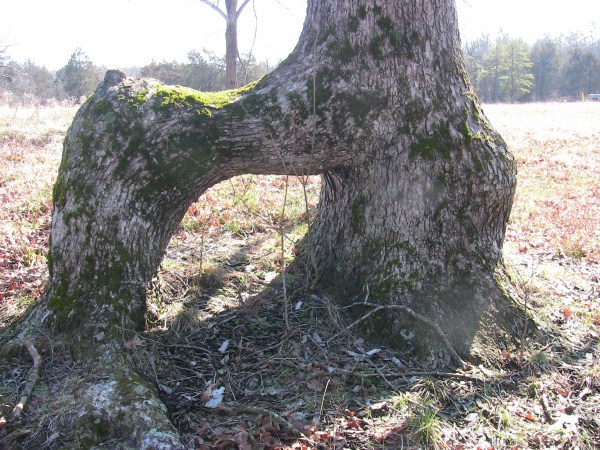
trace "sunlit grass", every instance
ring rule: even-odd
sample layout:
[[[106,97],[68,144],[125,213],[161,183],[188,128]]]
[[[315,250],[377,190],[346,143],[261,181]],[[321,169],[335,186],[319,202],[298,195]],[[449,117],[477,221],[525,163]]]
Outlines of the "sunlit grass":
[[[494,125],[504,137],[517,160],[519,173],[516,196],[507,233],[507,244],[517,246],[522,252],[544,250],[562,257],[600,261],[600,227],[598,218],[600,209],[600,188],[598,182],[600,178],[600,104],[596,102],[583,103],[507,105],[485,105],[484,109]]]

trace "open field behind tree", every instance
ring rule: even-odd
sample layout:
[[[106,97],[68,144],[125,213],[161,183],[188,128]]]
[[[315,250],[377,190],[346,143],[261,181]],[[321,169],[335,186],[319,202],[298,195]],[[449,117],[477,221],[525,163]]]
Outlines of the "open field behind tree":
[[[411,361],[408,353],[369,346],[343,319],[345,313],[307,285],[305,264],[295,260],[299,245],[311,246],[305,236],[319,193],[319,178],[296,179],[279,176],[241,176],[213,187],[189,209],[169,247],[151,291],[147,331],[124,343],[140,375],[153,382],[187,443],[198,448],[275,448],[282,442],[290,448],[395,448],[413,446],[441,448],[595,448],[600,445],[600,354],[597,343],[600,314],[600,102],[509,105],[484,105],[484,110],[517,157],[519,171],[517,192],[506,236],[504,258],[520,299],[540,322],[557,329],[569,342],[567,349],[552,342],[537,344],[524,340],[521,353],[502,353],[502,367],[473,366],[453,373],[433,373]],[[11,337],[11,327],[39,297],[47,278],[45,257],[50,224],[52,187],[60,160],[62,140],[76,108],[0,109],[0,339]],[[56,448],[70,444],[63,435],[77,413],[66,402],[62,411],[48,409],[44,398],[60,396],[61,388],[53,382],[70,370],[66,383],[80,383],[79,367],[60,343],[36,343],[43,358],[41,375],[22,419],[13,421],[11,411],[20,398],[31,364],[27,351],[0,366],[0,448]],[[204,407],[222,387],[224,396],[214,409]]]

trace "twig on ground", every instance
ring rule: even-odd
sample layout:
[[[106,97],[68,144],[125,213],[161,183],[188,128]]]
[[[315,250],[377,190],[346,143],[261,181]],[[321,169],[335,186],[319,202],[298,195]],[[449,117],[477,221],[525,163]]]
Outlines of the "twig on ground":
[[[541,404],[543,409],[545,421],[548,423],[552,423],[557,422],[553,419],[552,414],[550,408],[549,408],[547,399],[546,395],[544,391],[543,390],[540,396]]]
[[[366,359],[372,367],[376,370],[379,375],[388,386],[392,389],[396,389],[397,387],[392,384],[388,379],[386,376],[376,364],[368,358],[366,358]]]
[[[290,330],[289,319],[289,298],[287,293],[286,272],[285,247],[285,236],[284,221],[287,202],[289,182],[289,175],[286,175],[286,179],[284,197],[279,226],[281,249],[281,264],[282,284],[284,303],[284,319],[286,330]]]
[[[325,399],[327,392],[331,379],[328,378],[323,394],[320,407],[319,416],[319,423],[321,420],[321,418],[323,414],[324,406]]]
[[[39,376],[39,372],[42,360],[41,357],[32,343],[28,340],[24,340],[23,345],[28,351],[33,360],[33,365],[26,385],[20,400],[13,410],[13,418],[19,419],[28,401]]]
[[[374,377],[393,378],[424,377],[451,379],[460,379],[460,380],[477,382],[481,383],[486,381],[484,379],[460,373],[448,372],[424,371],[411,371],[405,372],[385,373],[376,367],[375,366],[376,372],[359,372],[351,370],[337,368],[332,372],[326,374],[322,372],[316,372],[308,374],[306,378],[315,378],[326,375],[329,376],[341,375],[346,377],[360,379]],[[397,386],[393,386],[388,380],[385,380],[390,387],[397,388]]]

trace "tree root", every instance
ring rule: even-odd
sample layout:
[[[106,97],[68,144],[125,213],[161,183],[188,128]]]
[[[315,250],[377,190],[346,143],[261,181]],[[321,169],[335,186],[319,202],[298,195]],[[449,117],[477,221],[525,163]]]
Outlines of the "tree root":
[[[168,449],[183,450],[184,446],[180,442],[178,433],[168,418],[166,407],[159,399],[155,391],[140,377],[124,365],[116,364],[118,368],[113,367],[111,373],[107,374],[94,370],[95,381],[85,388],[79,400],[80,409],[75,420],[75,425],[78,430],[78,434],[96,445],[101,444],[108,438],[127,444],[135,448],[146,450]]]
[[[19,419],[26,405],[38,379],[42,359],[33,344],[28,340],[24,340],[23,345],[28,351],[33,361],[33,366],[30,372],[28,380],[20,400],[13,410],[12,414],[14,419]]]
[[[382,310],[400,310],[405,312],[414,318],[424,323],[433,328],[446,348],[454,364],[462,368],[466,366],[466,364],[454,349],[448,338],[441,328],[436,323],[405,305],[379,305],[364,301],[366,302],[359,302],[348,305],[348,307],[363,306],[367,306],[373,308],[373,309],[349,325],[343,330],[336,334],[328,340],[328,342],[332,341],[344,332],[367,320],[372,315]]]

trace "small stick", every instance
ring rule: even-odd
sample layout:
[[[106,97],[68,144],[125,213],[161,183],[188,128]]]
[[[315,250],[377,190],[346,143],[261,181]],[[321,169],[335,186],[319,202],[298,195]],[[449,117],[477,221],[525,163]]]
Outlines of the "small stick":
[[[13,418],[18,419],[21,415],[28,401],[39,376],[39,372],[42,360],[41,357],[33,345],[29,340],[24,340],[23,345],[28,351],[33,360],[33,366],[29,375],[29,377],[21,398],[19,402],[13,410]]]
[[[544,417],[547,423],[551,423],[552,424],[556,422],[553,418],[552,415],[551,411],[548,405],[548,403],[545,392],[542,392],[540,398],[544,414]]]

